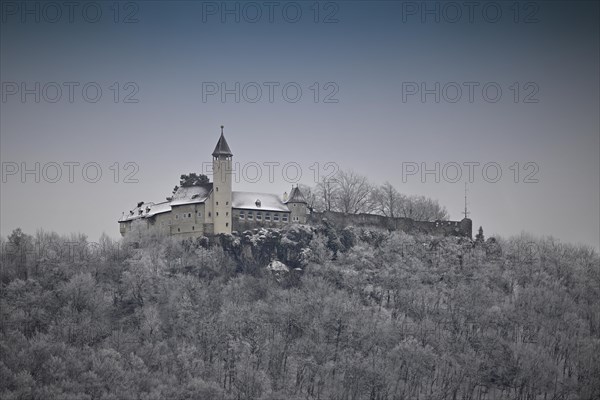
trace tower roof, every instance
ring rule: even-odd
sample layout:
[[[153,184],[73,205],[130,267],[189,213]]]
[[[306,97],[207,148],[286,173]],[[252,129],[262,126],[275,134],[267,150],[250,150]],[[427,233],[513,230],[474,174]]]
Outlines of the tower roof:
[[[290,194],[286,203],[294,202],[301,203],[307,203],[306,200],[301,192],[297,186],[293,188]]]
[[[215,157],[223,155],[224,156],[233,156],[233,155],[225,138],[223,132],[223,126],[221,126],[221,135],[212,154],[214,158]]]

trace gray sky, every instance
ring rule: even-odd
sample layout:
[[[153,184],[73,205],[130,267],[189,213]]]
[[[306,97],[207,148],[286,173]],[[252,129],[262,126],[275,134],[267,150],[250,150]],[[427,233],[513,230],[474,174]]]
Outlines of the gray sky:
[[[599,8],[596,1],[494,2],[420,2],[387,1],[297,2],[196,2],[189,1],[79,2],[71,9],[60,3],[2,1],[0,11],[1,136],[2,186],[0,197],[1,234],[5,236],[18,226],[32,234],[39,228],[61,233],[82,232],[95,241],[102,232],[118,238],[117,219],[139,201],[163,201],[184,172],[201,172],[215,145],[221,123],[239,168],[234,190],[281,193],[296,182],[294,164],[302,169],[300,183],[314,184],[316,170],[322,176],[333,171],[327,163],[362,173],[375,183],[391,182],[403,193],[431,196],[447,207],[453,220],[462,218],[464,183],[473,167],[468,200],[474,227],[483,225],[485,233],[506,236],[527,232],[595,246],[600,242]],[[275,162],[272,183],[268,175],[270,162]],[[261,165],[262,177],[255,180],[256,165]],[[22,175],[23,169],[35,170],[39,162],[39,172]],[[440,172],[421,176],[422,168]],[[287,163],[287,177],[281,172]]]

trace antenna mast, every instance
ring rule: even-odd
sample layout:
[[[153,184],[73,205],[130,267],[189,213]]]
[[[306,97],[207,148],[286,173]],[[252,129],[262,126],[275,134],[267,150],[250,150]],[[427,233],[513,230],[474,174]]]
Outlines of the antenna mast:
[[[464,200],[464,218],[466,219],[470,213],[468,212],[467,205],[468,204],[467,199],[467,182],[465,182]]]

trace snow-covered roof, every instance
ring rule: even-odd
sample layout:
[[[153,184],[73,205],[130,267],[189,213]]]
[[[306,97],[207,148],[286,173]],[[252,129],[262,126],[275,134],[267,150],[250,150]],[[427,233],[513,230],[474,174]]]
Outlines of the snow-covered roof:
[[[212,190],[212,182],[201,186],[179,187],[173,196],[170,204],[173,206],[188,204],[203,203],[207,199],[209,195]]]
[[[118,222],[124,222],[141,218],[148,218],[158,214],[171,211],[173,206],[189,204],[201,203],[205,202],[212,190],[212,183],[209,183],[202,186],[180,187],[170,199],[169,201],[159,203],[145,202],[126,213],[125,212]]]
[[[287,205],[283,202],[281,197],[276,194],[272,194],[252,192],[240,192],[234,191],[232,194],[232,208],[254,210],[273,211],[288,212],[290,211]],[[258,200],[259,205],[256,204]]]
[[[158,214],[171,211],[174,206],[189,204],[204,203],[212,191],[212,183],[201,186],[180,187],[172,197],[170,201],[159,203],[145,202],[128,212],[124,213],[118,222],[124,222],[141,218],[148,218]],[[238,192],[234,191],[232,194],[232,208],[252,210],[260,211],[290,212],[288,207],[279,195],[275,194],[252,192]]]
[[[148,217],[154,216],[154,215],[162,213],[171,211],[171,206],[169,202],[163,202],[161,203],[155,204],[151,207],[148,207],[151,209],[147,212],[144,214]]]
[[[128,212],[123,214],[123,215],[119,220],[119,222],[123,222],[132,220],[140,218],[148,218],[158,214],[171,211],[171,207],[169,202],[164,202],[156,204],[152,202],[146,202],[148,203],[143,203],[139,206]]]

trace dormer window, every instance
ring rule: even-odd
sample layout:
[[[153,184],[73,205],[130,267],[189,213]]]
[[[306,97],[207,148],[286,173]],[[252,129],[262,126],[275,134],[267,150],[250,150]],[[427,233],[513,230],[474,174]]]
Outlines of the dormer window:
[[[261,207],[261,203],[260,199],[257,199],[255,202],[256,207]]]

